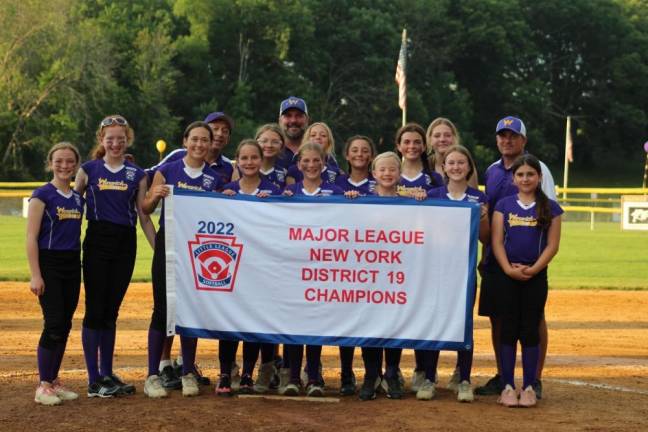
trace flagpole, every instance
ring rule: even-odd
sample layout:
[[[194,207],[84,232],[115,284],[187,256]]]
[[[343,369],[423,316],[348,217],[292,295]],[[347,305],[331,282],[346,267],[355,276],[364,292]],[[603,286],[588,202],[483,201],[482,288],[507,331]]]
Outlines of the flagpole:
[[[402,127],[403,125],[404,127],[407,122],[407,100],[406,98],[405,103],[405,104],[402,111]],[[402,34],[402,44],[406,46],[407,42],[407,32],[405,28],[404,27]]]
[[[563,190],[563,199],[567,199],[567,193],[569,170],[569,152],[573,150],[569,148],[571,144],[571,120],[570,116],[567,116],[566,125],[565,151],[564,160],[564,167]]]

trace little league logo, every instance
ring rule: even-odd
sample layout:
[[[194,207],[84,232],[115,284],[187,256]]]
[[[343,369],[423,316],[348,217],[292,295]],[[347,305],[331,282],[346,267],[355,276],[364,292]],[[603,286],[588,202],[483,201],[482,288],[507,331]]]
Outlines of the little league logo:
[[[233,291],[235,282],[241,253],[243,248],[243,244],[237,244],[235,236],[213,235],[196,235],[195,241],[189,241],[188,244],[194,276],[196,290],[221,291]]]

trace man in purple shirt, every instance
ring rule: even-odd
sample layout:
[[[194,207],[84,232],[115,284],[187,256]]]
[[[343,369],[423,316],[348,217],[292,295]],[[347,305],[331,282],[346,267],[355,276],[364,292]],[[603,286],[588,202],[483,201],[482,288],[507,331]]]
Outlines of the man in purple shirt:
[[[294,157],[302,141],[303,136],[310,120],[306,103],[302,98],[291,96],[281,102],[278,122],[282,129],[286,137],[284,148],[277,159],[276,164],[286,169],[295,164]]]
[[[525,147],[527,143],[527,133],[526,126],[520,118],[508,116],[498,122],[496,128],[496,143],[502,157],[488,167],[485,174],[485,192],[489,201],[489,215],[491,217],[498,200],[517,193],[518,189],[513,183],[513,178],[511,167],[514,161],[525,152]],[[503,388],[500,379],[500,358],[499,354],[501,321],[495,312],[493,292],[498,288],[492,285],[491,278],[496,261],[491,252],[490,247],[486,246],[483,251],[480,266],[482,277],[479,306],[479,315],[489,317],[491,324],[491,333],[498,373],[483,386],[476,389],[475,393],[481,395],[499,395]],[[548,337],[546,321],[543,316],[540,325],[540,356],[538,364],[538,379],[533,386],[539,400],[542,396],[542,385],[540,381],[547,349]],[[556,200],[555,186],[553,178],[547,166],[541,162],[542,178],[541,188],[550,199]]]

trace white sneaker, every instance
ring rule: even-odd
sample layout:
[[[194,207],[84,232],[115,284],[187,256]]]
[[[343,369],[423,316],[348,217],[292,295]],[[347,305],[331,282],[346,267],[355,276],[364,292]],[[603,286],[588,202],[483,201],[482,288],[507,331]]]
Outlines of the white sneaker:
[[[240,373],[240,368],[235,361],[232,365],[231,374],[230,373],[231,383],[231,387],[233,391],[238,391],[240,387],[241,376]]]
[[[458,392],[458,388],[460,383],[460,372],[458,367],[456,367],[450,379],[446,388],[453,391]]]
[[[190,396],[195,396],[199,395],[199,389],[197,380],[195,375],[190,372],[183,376],[182,377],[182,392],[183,396],[192,397]]]
[[[425,377],[425,372],[423,371],[416,371],[415,369],[412,376],[411,391],[416,394],[423,384],[426,378]]]
[[[70,390],[63,385],[58,378],[52,383],[52,387],[56,395],[63,401],[67,401],[74,400],[78,399],[78,394]]]
[[[460,402],[474,402],[474,395],[472,387],[469,382],[465,380],[458,384],[457,389],[457,400]]]
[[[279,394],[283,396],[298,396],[300,391],[300,387],[293,383],[289,383],[285,386],[280,388],[279,390]]]
[[[271,361],[266,363],[262,363],[259,367],[258,373],[256,381],[254,385],[254,391],[257,393],[265,393],[269,391],[272,378],[276,372],[274,361]]]
[[[280,368],[279,373],[279,382],[278,389],[277,389],[279,394],[283,394],[283,392],[290,381],[290,369],[288,368]]]
[[[426,378],[415,395],[418,400],[431,400],[436,395],[435,383]]]
[[[48,383],[45,384],[41,383],[36,389],[34,401],[39,404],[51,406],[61,404],[62,402],[61,398],[58,396],[52,386]]]
[[[144,387],[144,394],[151,398],[163,398],[168,396],[167,390],[163,387],[162,382],[159,375],[151,375],[145,380]]]

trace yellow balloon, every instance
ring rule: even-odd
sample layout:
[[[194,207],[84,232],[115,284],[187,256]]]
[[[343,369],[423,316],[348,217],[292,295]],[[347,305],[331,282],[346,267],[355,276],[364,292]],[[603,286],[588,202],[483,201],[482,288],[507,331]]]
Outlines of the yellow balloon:
[[[156,147],[159,153],[161,153],[165,151],[167,143],[163,140],[161,139],[156,142]]]

